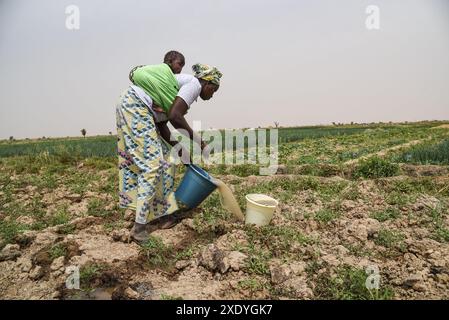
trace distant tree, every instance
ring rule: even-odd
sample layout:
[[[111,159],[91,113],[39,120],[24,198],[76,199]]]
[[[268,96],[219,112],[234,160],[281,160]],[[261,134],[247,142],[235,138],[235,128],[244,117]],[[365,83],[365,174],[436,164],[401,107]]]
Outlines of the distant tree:
[[[14,141],[14,137],[12,136],[10,136],[9,139],[10,141]]]
[[[42,139],[45,140],[46,138],[47,137],[43,136]]]
[[[113,132],[109,131],[109,135],[112,135],[112,133]]]
[[[85,137],[87,132],[86,129],[81,129],[81,133],[85,139]]]
[[[351,121],[351,125],[354,125],[354,123],[355,122]]]
[[[275,128],[278,128],[279,126],[279,122],[274,122],[275,126]]]
[[[335,126],[338,125],[334,122],[331,123]]]

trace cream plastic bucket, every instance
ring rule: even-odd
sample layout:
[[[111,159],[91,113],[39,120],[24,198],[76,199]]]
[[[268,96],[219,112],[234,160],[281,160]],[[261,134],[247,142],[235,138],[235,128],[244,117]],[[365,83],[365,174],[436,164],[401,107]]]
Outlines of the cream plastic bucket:
[[[278,205],[278,201],[266,195],[262,194],[247,194],[246,197],[247,203],[245,223],[248,224],[254,224],[257,226],[261,226],[268,225],[272,219],[274,211]]]

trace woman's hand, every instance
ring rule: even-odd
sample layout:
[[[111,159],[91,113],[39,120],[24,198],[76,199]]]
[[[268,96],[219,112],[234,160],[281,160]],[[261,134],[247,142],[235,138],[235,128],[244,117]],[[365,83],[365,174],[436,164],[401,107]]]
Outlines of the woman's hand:
[[[155,112],[164,113],[164,111],[161,107],[154,103],[152,104],[152,108]]]
[[[193,163],[192,158],[190,153],[181,143],[177,143],[174,147],[175,148],[177,148],[177,153],[181,161],[184,165],[192,164]]]
[[[206,148],[207,148],[208,145],[206,145],[208,144],[203,141],[202,140],[200,146],[201,144],[201,151],[202,151]]]
[[[203,160],[207,161],[209,159],[211,151],[211,149],[208,144],[203,141],[201,143],[202,156]]]

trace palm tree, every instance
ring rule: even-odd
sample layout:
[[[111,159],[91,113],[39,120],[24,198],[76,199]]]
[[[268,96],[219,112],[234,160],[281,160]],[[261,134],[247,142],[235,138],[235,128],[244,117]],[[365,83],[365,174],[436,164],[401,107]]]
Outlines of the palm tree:
[[[86,129],[81,129],[81,133],[85,139],[85,137],[87,132]]]

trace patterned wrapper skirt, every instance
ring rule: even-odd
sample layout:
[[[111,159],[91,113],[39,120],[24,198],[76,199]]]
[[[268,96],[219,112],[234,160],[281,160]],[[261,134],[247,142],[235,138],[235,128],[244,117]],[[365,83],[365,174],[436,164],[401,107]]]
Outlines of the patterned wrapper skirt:
[[[170,161],[169,148],[160,136],[151,111],[138,97],[130,86],[121,96],[116,108],[116,112],[118,143],[119,173],[119,187],[120,207],[136,210],[136,222],[144,224],[156,218],[175,212],[178,208],[174,194],[174,185],[175,167]]]

